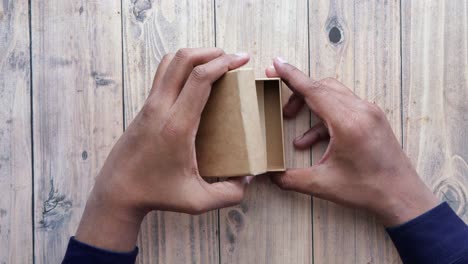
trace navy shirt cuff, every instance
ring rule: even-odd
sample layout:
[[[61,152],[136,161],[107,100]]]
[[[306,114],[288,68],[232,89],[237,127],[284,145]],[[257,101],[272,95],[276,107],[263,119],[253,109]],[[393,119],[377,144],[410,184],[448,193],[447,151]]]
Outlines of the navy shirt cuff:
[[[115,252],[103,249],[97,248],[79,241],[72,237],[71,236],[67,249],[66,254],[62,263],[65,264],[86,263],[93,264],[105,264],[109,263],[118,264],[126,264],[135,263],[136,257],[138,253],[138,248],[136,247],[133,251],[129,252]]]
[[[468,263],[468,245],[468,232],[467,225],[455,213],[445,202],[412,220],[399,226],[395,227],[387,228],[387,231],[395,245],[404,263]]]

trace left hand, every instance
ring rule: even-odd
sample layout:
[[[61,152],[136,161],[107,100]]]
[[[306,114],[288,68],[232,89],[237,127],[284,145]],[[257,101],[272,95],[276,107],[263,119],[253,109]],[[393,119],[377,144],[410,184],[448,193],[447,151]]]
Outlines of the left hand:
[[[304,104],[322,121],[294,140],[294,146],[299,149],[310,149],[316,142],[329,139],[328,147],[320,160],[309,168],[288,169],[286,172],[273,174],[272,179],[280,188],[300,192],[340,204],[371,211],[385,226],[395,226],[406,222],[437,206],[439,201],[422,180],[403,151],[383,111],[376,105],[359,98],[347,87],[338,81],[331,78],[315,81],[292,65],[278,58],[274,60],[274,65],[266,70],[266,75],[270,77],[280,77],[294,93],[290,98],[283,111],[285,117],[294,118]]]
[[[202,112],[209,96],[212,84],[226,72],[244,65],[249,59],[248,54],[228,55],[218,48],[204,48],[200,49],[181,49],[177,53],[164,56],[157,70],[151,91],[142,109],[113,148],[99,174],[85,210],[75,238],[81,241],[102,248],[118,251],[127,251],[134,248],[141,221],[150,210],[165,210],[195,214],[199,214],[213,209],[230,206],[238,203],[242,200],[245,188],[249,181],[250,177],[240,177],[210,184],[203,180],[198,171],[195,148],[195,139]]]

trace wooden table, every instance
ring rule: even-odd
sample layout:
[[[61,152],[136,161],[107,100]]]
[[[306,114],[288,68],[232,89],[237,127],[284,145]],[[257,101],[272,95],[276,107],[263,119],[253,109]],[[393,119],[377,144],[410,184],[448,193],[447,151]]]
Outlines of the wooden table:
[[[229,52],[246,51],[252,55],[251,65],[260,77],[274,56],[282,56],[314,78],[335,77],[354,89],[358,95],[378,104],[384,111],[403,147],[428,185],[442,200],[446,200],[464,220],[468,220],[467,188],[468,179],[468,4],[466,0],[435,1],[415,0],[375,1],[279,0],[265,1],[255,0],[173,1],[153,0],[47,1],[5,0],[0,3],[0,244],[0,263],[58,263],[63,256],[68,239],[75,231],[95,176],[113,145],[143,104],[155,71],[162,56],[181,47],[218,46]],[[349,209],[304,195],[281,191],[261,176],[255,181],[241,205],[197,216],[160,212],[151,213],[143,224],[139,240],[139,263],[399,263],[399,258],[383,227],[363,211]],[[286,123],[287,162],[289,167],[305,167],[318,160],[324,149],[323,144],[305,152],[295,152],[290,142],[318,120],[305,110],[297,119]]]

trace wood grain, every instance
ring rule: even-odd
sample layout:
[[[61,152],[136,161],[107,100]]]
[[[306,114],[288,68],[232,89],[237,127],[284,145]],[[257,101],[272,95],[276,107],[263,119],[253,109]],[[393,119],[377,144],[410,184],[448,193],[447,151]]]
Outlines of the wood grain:
[[[311,196],[281,191],[265,177],[258,176],[249,187],[246,197],[240,206],[220,210],[220,221],[221,263],[312,263],[312,257]],[[217,46],[222,48],[229,52],[248,52],[252,55],[249,66],[254,68],[257,77],[264,76],[264,69],[272,63],[272,57],[281,56],[308,73],[308,59],[307,5],[306,1],[246,1],[238,0],[234,1],[220,0],[216,2],[216,34]],[[285,123],[285,143],[286,161],[288,167],[308,167],[310,163],[309,151],[301,152],[296,152],[292,145],[292,139],[309,129],[310,122],[310,116],[308,111],[303,111],[296,119]],[[290,93],[286,87],[284,93],[284,103]]]
[[[354,40],[353,29],[354,23],[353,4],[348,1],[339,1],[317,0],[309,2],[310,8],[310,21],[309,25],[310,39],[310,55],[311,77],[316,80],[327,77],[335,77],[349,87],[354,87]],[[329,202],[313,198],[313,219],[314,263],[356,263],[355,248],[356,250],[355,231],[355,211]],[[326,143],[320,143],[312,148],[312,162],[316,163],[325,151]],[[329,38],[329,31],[334,27],[338,28],[341,36],[336,44],[332,44]],[[318,123],[318,119],[313,115],[312,124]]]
[[[0,204],[0,263],[31,263],[33,254],[32,247],[32,218],[31,209],[32,199],[31,128],[30,116],[31,112],[30,101],[30,68],[28,0],[9,0],[0,2],[0,104],[2,108],[0,112],[0,191],[1,195]]]
[[[311,76],[315,79],[330,77],[336,78],[355,91],[359,96],[377,104],[384,110],[397,136],[401,136],[400,63],[399,57],[400,47],[400,34],[399,1],[362,1],[315,0],[310,2],[310,52]],[[314,199],[313,204],[314,242],[314,263],[394,263],[399,262],[399,258],[383,228],[372,216],[362,211],[350,209],[318,199]],[[312,161],[317,163],[326,148],[326,144],[320,144],[312,149]],[[316,124],[317,118],[313,117],[312,121]]]
[[[384,112],[397,138],[401,141],[402,126],[401,117],[401,63],[400,56],[401,48],[400,33],[400,1],[368,1],[355,1],[354,10],[354,75],[354,92],[359,96],[379,106]],[[356,211],[355,226],[355,241],[357,241],[356,258],[356,263],[401,263],[400,258],[390,238],[385,231],[383,226],[371,215],[362,211]]]
[[[180,48],[187,47],[201,47],[214,46],[214,9],[212,1],[175,1],[123,0],[124,60],[124,91],[126,127],[141,108],[149,92],[159,62],[166,53],[175,52]],[[139,238],[140,255],[138,261],[140,263],[218,263],[219,259],[218,222],[218,212],[214,211],[198,216],[191,216],[177,213],[163,212],[154,212],[147,216],[142,226]]]
[[[33,100],[34,167],[35,177],[34,183],[35,263],[59,263],[63,257],[69,237],[74,234],[80,219],[89,193],[94,183],[94,179],[112,146],[122,132],[123,125],[122,92],[121,22],[120,5],[119,1],[70,1],[52,0],[50,1],[32,1]]]
[[[411,1],[403,0],[402,11],[403,32],[402,47],[403,52],[404,146],[420,175],[439,198],[448,202],[453,209],[468,223],[467,189],[468,183],[468,103],[468,2],[463,0],[445,1]]]
[[[74,234],[94,178],[113,144],[138,111],[145,100],[157,66],[163,55],[183,47],[218,46],[230,52],[245,51],[252,54],[251,66],[260,78],[273,57],[280,55],[306,72],[316,79],[332,76],[351,86],[358,95],[381,106],[421,176],[432,190],[443,200],[447,201],[464,220],[468,221],[467,187],[468,183],[468,105],[468,4],[465,0],[402,1],[398,1],[292,0],[222,0],[208,1],[130,0],[116,1],[31,1],[32,46],[29,39],[28,0],[5,0],[0,2],[0,171],[0,263],[59,263],[65,251],[69,236]],[[139,263],[395,263],[401,262],[383,229],[369,214],[315,199],[311,208],[311,197],[278,190],[264,177],[258,177],[250,187],[245,201],[239,206],[195,217],[172,213],[153,212],[145,221],[139,239],[140,252]],[[309,126],[309,114],[305,110],[296,120],[286,122],[286,155],[288,167],[309,167],[311,157],[308,152],[294,152],[291,142],[294,137],[303,133]],[[312,150],[312,161],[318,161],[327,144],[321,144]],[[32,52],[32,70],[30,66],[30,48]]]

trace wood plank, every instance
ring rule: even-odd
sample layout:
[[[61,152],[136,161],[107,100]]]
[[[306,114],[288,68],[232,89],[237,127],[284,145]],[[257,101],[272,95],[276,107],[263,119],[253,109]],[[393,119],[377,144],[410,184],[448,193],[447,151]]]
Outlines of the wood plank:
[[[468,104],[468,2],[463,0],[445,1],[411,1],[403,0],[402,11],[402,22],[403,36],[402,41],[403,57],[404,141],[404,146],[417,170],[426,183],[441,200],[447,201],[454,210],[468,223],[467,187],[468,183]]]
[[[310,2],[310,52],[311,76],[315,79],[334,77],[353,89],[359,96],[377,104],[384,110],[397,136],[401,135],[400,63],[399,59],[400,45],[400,33],[399,2],[363,1],[336,1],[319,0]],[[318,199],[313,200],[314,244],[314,263],[394,263],[399,262],[399,258],[383,228],[372,216],[362,211],[342,207],[335,204]],[[312,150],[312,161],[317,163],[326,148],[326,144],[321,144]],[[317,122],[317,118],[313,118],[313,123]]]
[[[31,132],[30,79],[29,25],[28,0],[8,0],[0,2],[0,104],[3,108],[0,112],[0,191],[1,195],[0,204],[0,263],[31,263],[33,254],[32,247],[32,216],[31,212],[32,200]]]
[[[239,206],[220,210],[220,221],[221,263],[312,263],[312,255],[311,196],[282,191],[270,183],[268,178],[260,176],[255,179],[249,188],[243,203]],[[264,76],[264,69],[272,63],[272,57],[281,56],[308,73],[308,43],[307,20],[307,1],[247,1],[237,0],[233,1],[219,0],[216,4],[216,33],[217,46],[222,48],[229,52],[236,52],[240,51],[249,52],[252,58],[249,66],[255,69],[257,77]],[[288,167],[308,167],[310,163],[310,151],[296,152],[293,147],[292,141],[296,136],[300,135],[310,127],[310,113],[305,109],[296,120],[285,122],[285,143],[286,161]],[[285,103],[290,93],[285,86],[284,94]]]
[[[141,108],[151,87],[155,71],[164,54],[171,52],[176,52],[179,48],[190,47],[214,46],[214,12],[213,1],[146,1],[123,0],[124,44],[124,92],[126,127]],[[139,255],[138,263],[218,263],[219,259],[218,251],[218,212],[214,211],[198,216],[191,216],[177,213],[163,212],[154,212],[147,216],[142,226],[139,238],[140,255]]]
[[[400,32],[400,1],[355,1],[354,12],[354,42],[354,66],[355,70],[354,90],[356,94],[378,105],[384,111],[393,131],[401,142],[402,125],[401,118],[401,89]],[[400,258],[390,238],[385,231],[384,227],[371,215],[362,211],[356,211],[355,234],[355,241],[357,241],[356,258],[357,263],[401,263]]]
[[[339,1],[313,0],[310,3],[310,21],[309,25],[310,43],[310,53],[311,77],[316,80],[327,77],[335,77],[349,87],[354,87],[354,34],[353,29],[354,23],[353,4],[344,0]],[[357,263],[355,253],[356,244],[355,239],[355,214],[353,210],[339,206],[333,203],[313,198],[313,229],[314,251],[314,263]],[[312,148],[312,162],[316,163],[325,151],[327,143],[320,143]],[[330,42],[329,33],[332,27],[339,29],[341,36],[336,44]],[[312,124],[318,123],[318,119],[313,115]]]
[[[33,115],[35,190],[35,206],[34,211],[35,231],[35,263],[59,263],[63,257],[69,237],[74,234],[80,219],[89,193],[94,183],[94,179],[112,146],[122,132],[123,125],[122,106],[121,8],[119,1],[70,1],[52,0],[50,1],[32,1],[32,30],[33,78]]]

